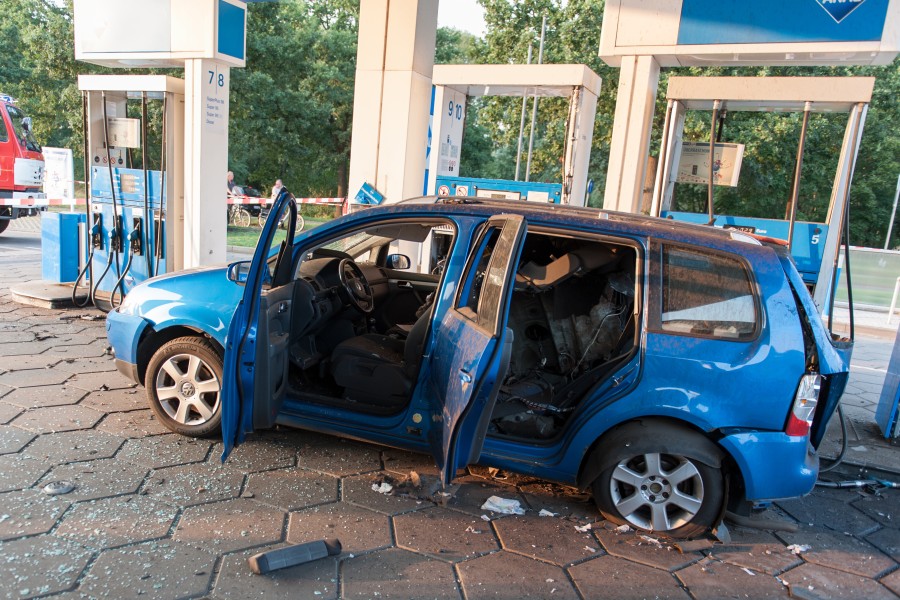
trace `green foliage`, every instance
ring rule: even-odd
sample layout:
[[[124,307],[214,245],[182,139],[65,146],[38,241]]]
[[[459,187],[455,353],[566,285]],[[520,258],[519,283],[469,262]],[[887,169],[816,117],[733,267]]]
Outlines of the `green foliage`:
[[[247,182],[262,190],[269,190],[276,179],[283,179],[285,186],[298,196],[345,196],[348,170],[358,21],[358,2],[336,0],[329,2],[250,3],[248,14],[248,68],[232,70],[231,114],[229,148],[229,166],[239,182]]]
[[[344,196],[349,159],[359,0],[318,0],[314,2],[288,0],[278,3],[255,3],[248,5],[248,68],[231,70],[229,166],[238,181],[267,191],[278,177],[298,196]],[[75,158],[76,179],[83,179],[82,158],[83,151],[81,95],[77,87],[78,73],[166,73],[181,77],[181,70],[112,70],[74,61],[73,0],[0,0],[0,90],[17,98],[21,107],[33,118],[35,134],[41,145],[73,148]],[[159,164],[159,105],[151,102],[149,152],[152,167]],[[138,117],[140,111],[129,104],[129,116]]]
[[[231,70],[229,165],[237,180],[267,192],[277,177],[299,196],[346,196],[352,116],[359,8],[359,0],[282,0],[248,5],[248,68]],[[606,65],[597,57],[604,0],[479,0],[485,10],[487,33],[485,40],[457,30],[442,28],[437,32],[436,63],[525,63],[530,45],[536,62],[542,15],[548,22],[544,54],[545,63],[585,63],[604,81],[598,102],[589,175],[596,182],[590,203],[602,204],[619,70]],[[77,180],[82,178],[81,100],[76,74],[114,71],[74,61],[72,0],[0,0],[0,91],[15,96],[34,122],[35,134],[41,144],[74,149]],[[800,68],[665,69],[660,83],[651,153],[657,152],[665,109],[666,82],[669,75],[875,75],[875,94],[870,106],[851,192],[851,243],[881,247],[884,240],[900,164],[900,70],[897,61],[885,67]],[[726,123],[724,139],[747,145],[739,188],[716,190],[717,211],[783,218],[790,189],[801,115],[731,113]],[[489,97],[469,101],[460,172],[473,177],[510,178],[514,176],[522,99]],[[824,219],[846,120],[842,115],[816,115],[810,122],[798,211],[800,219]],[[567,106],[565,99],[540,99],[530,179],[538,181],[560,182]],[[680,208],[705,211],[705,188],[680,185],[676,194]],[[685,127],[686,140],[708,140],[710,114],[692,114]],[[158,106],[151,105],[150,160],[153,167],[159,162]],[[529,100],[521,161],[523,175],[532,108]],[[900,223],[896,224],[891,247],[900,244]]]
[[[544,63],[584,63],[600,75],[603,81],[597,109],[589,174],[596,184],[589,203],[596,206],[602,204],[618,81],[618,70],[605,65],[597,56],[604,0],[478,0],[485,10],[487,33],[485,43],[472,45],[458,62],[525,64],[530,44],[536,59],[542,16],[547,15]],[[818,67],[698,68],[664,69],[659,86],[651,153],[657,154],[666,105],[665,92],[669,75],[798,76],[876,76],[875,94],[870,105],[851,191],[851,244],[882,247],[900,166],[900,63],[896,62],[884,67]],[[716,212],[783,219],[790,194],[802,114],[734,113],[728,116],[723,140],[746,144],[740,184],[736,189],[716,187]],[[522,99],[489,97],[469,103],[460,172],[465,176],[513,178],[514,171]],[[798,219],[825,220],[847,115],[815,115],[810,119],[798,207]],[[540,99],[531,180],[560,182],[567,101]],[[705,212],[706,189],[702,186],[678,185],[676,198],[679,209]],[[685,125],[686,140],[709,141],[711,113],[692,113]],[[528,103],[522,161],[524,169],[532,101]],[[439,43],[454,44],[452,35],[438,36]],[[898,245],[900,218],[890,246]],[[439,47],[439,54],[454,56],[454,50]]]
[[[874,94],[868,112],[850,194],[850,243],[854,245],[883,247],[897,178],[900,173],[900,103],[900,72],[896,61],[892,65],[880,67],[755,67],[707,69],[669,69],[665,75],[789,76],[872,76],[876,78]],[[731,112],[727,117],[723,141],[745,144],[744,161],[738,188],[716,187],[715,194],[716,213],[783,219],[790,196],[803,114]],[[798,220],[825,221],[847,120],[847,114],[814,114],[809,119],[797,213]],[[676,185],[676,203],[679,210],[706,212],[706,186]],[[688,113],[685,129],[685,141],[709,141],[711,112]],[[657,147],[665,111],[664,96],[661,92],[654,130]]]
[[[615,101],[618,71],[602,63],[597,55],[602,14],[603,0],[526,0],[515,2],[504,0],[479,0],[484,8],[488,31],[485,43],[475,45],[467,62],[502,64],[523,64],[527,62],[529,45],[532,49],[532,62],[537,62],[542,15],[547,17],[543,63],[583,63],[591,67],[603,80],[593,138],[589,176],[595,180],[595,190],[601,190],[604,186]],[[467,121],[460,172],[468,176],[514,178],[522,105],[522,98],[486,97],[473,102],[478,112],[467,111]],[[535,181],[560,182],[562,175],[564,140],[569,101],[557,98],[542,98],[539,102],[534,138],[530,180]],[[529,99],[526,104],[520,171],[520,179],[525,178],[533,99]],[[600,202],[599,194],[595,192],[591,201]],[[472,152],[473,139],[479,152]]]
[[[72,0],[60,3],[43,0],[0,0],[0,84],[0,90],[16,98],[21,108],[32,117],[35,136],[42,145],[76,148],[76,154],[80,156],[82,123],[80,93],[77,88],[76,73],[88,71],[75,64],[73,45]],[[80,158],[76,158],[76,179],[81,173]]]

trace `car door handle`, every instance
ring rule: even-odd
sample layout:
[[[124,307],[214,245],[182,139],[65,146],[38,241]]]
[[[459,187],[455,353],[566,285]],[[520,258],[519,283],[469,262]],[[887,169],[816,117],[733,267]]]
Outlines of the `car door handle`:
[[[286,302],[281,302],[278,306],[278,313],[282,313],[287,312],[288,308],[288,303]]]
[[[412,289],[413,287],[412,283],[408,281],[399,281],[397,285],[398,288]]]
[[[467,384],[472,382],[472,376],[466,371],[460,368],[459,373],[460,379],[462,382]]]

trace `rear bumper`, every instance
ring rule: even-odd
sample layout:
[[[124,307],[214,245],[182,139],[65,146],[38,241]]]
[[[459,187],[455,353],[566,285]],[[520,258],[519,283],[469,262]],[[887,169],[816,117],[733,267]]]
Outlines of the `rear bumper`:
[[[798,497],[808,494],[813,488],[818,477],[819,463],[818,456],[806,437],[792,437],[780,432],[743,432],[724,437],[719,443],[733,457],[743,476],[747,501],[756,501]]]

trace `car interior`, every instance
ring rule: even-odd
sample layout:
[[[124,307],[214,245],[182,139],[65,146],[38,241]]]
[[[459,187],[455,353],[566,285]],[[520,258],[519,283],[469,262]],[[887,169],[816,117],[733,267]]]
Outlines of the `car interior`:
[[[258,336],[268,337],[268,366],[257,361],[258,374],[277,395],[376,415],[393,415],[406,408],[416,383],[433,311],[435,291],[440,288],[446,258],[452,251],[456,231],[449,221],[393,221],[364,228],[304,252],[291,283],[263,292],[262,308],[269,317],[260,320]],[[581,400],[636,350],[636,288],[637,250],[624,243],[539,232],[528,232],[518,263],[507,329],[513,336],[510,364],[493,409],[488,433],[530,440],[551,438],[558,434]]]

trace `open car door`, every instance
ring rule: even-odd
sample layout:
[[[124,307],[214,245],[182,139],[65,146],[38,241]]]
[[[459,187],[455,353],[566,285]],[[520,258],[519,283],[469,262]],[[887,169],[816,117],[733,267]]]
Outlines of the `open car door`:
[[[232,317],[226,340],[223,374],[222,407],[223,462],[234,447],[240,444],[246,435],[257,428],[272,427],[286,390],[293,276],[293,241],[296,229],[297,207],[295,199],[283,188],[262,231],[245,281],[243,296]]]
[[[458,469],[478,460],[494,403],[509,366],[512,332],[506,329],[509,302],[514,280],[517,261],[526,232],[525,219],[518,215],[499,215],[490,219],[479,236],[468,258],[455,303],[446,312],[436,333],[429,383],[435,398],[433,420],[442,422],[442,431],[437,428],[430,442],[444,482],[449,484]]]

